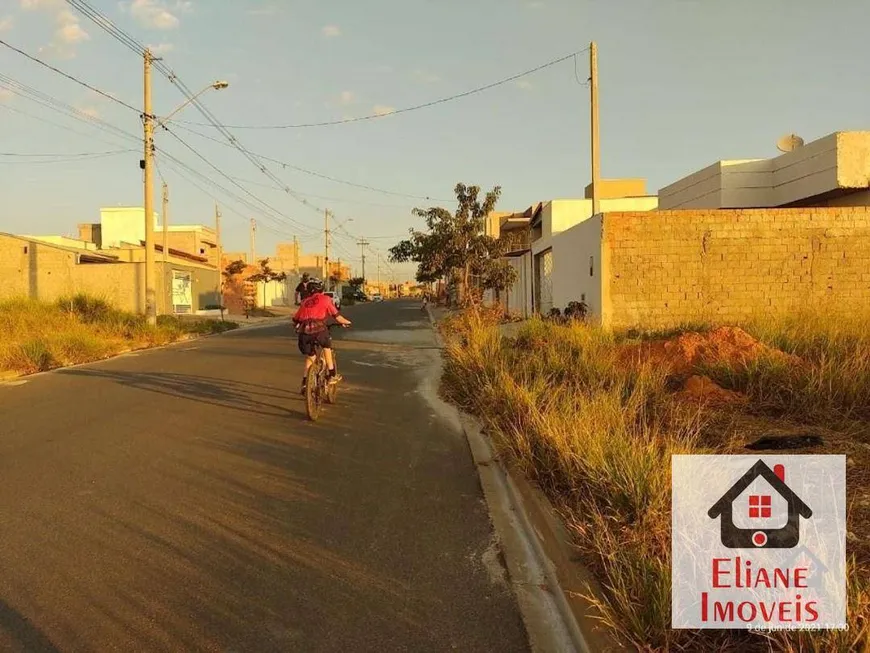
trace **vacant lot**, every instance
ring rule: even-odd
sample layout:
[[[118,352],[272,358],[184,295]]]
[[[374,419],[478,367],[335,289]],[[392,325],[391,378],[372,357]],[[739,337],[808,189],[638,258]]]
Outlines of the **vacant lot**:
[[[219,333],[237,327],[234,323],[211,320],[201,321],[185,321],[165,316],[160,317],[156,326],[148,325],[143,317],[116,310],[104,301],[84,296],[76,296],[53,303],[44,303],[25,299],[0,302],[0,372],[34,373],[60,367],[99,360],[128,350],[164,345],[193,334]]]
[[[441,325],[447,340],[444,391],[452,401],[480,417],[499,448],[543,488],[560,511],[605,593],[599,604],[601,620],[624,644],[644,650],[823,651],[867,650],[870,645],[870,471],[870,315],[835,321],[811,314],[751,321],[741,325],[701,325],[662,332],[609,333],[583,324],[561,325],[535,320],[526,323],[510,338],[500,335],[499,316],[480,310],[451,315]],[[670,455],[686,453],[748,453],[777,447],[781,436],[792,436],[794,448],[781,453],[847,453],[850,624],[849,631],[763,635],[722,631],[691,632],[670,630]]]

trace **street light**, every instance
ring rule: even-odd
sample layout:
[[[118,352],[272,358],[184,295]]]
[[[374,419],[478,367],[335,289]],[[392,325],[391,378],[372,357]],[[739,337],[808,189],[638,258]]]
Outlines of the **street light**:
[[[163,119],[156,119],[152,112],[151,99],[151,69],[154,58],[149,48],[144,51],[144,109],[143,114],[144,140],[144,151],[141,166],[144,173],[145,260],[145,317],[149,324],[156,324],[157,310],[155,276],[156,278],[154,247],[153,194],[153,179],[154,129],[155,124],[165,128],[167,121],[210,89],[221,90],[228,87],[228,83],[224,81],[213,82],[182,104]]]
[[[210,84],[194,95],[187,100],[165,117],[159,120],[158,125],[162,127],[174,116],[190,104],[197,100],[201,95],[211,89],[216,90],[221,90],[226,89],[229,85],[228,81],[219,80]]]

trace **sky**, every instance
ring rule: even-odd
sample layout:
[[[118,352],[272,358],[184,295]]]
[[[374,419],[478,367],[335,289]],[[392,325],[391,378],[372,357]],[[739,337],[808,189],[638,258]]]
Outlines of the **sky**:
[[[541,200],[581,197],[590,178],[588,44],[596,40],[599,53],[602,176],[647,178],[649,193],[720,159],[776,156],[776,139],[793,132],[810,141],[835,131],[867,129],[870,124],[870,89],[862,71],[870,56],[870,39],[865,38],[870,6],[860,0],[840,0],[835,4],[795,0],[620,0],[124,0],[89,0],[90,5],[139,42],[151,47],[191,90],[198,91],[217,79],[229,82],[228,89],[204,93],[202,101],[249,151],[289,164],[263,162],[295,194],[291,197],[237,150],[191,132],[222,138],[192,106],[182,110],[155,140],[160,173],[170,189],[170,223],[213,223],[214,202],[221,204],[225,250],[248,250],[250,218],[258,219],[257,254],[273,254],[275,244],[299,236],[304,252],[322,252],[324,207],[334,213],[333,259],[341,257],[359,271],[359,237],[369,240],[368,265],[421,221],[410,213],[413,207],[454,206],[452,189],[457,182],[503,189],[499,210],[522,210]],[[75,235],[77,223],[98,221],[100,206],[142,206],[141,123],[138,113],[4,48],[0,49],[0,232]],[[0,0],[0,38],[133,108],[142,107],[142,60],[64,0]],[[130,133],[122,136],[101,125],[68,117],[11,91],[18,82]],[[392,116],[390,111],[461,93],[526,71],[576,51],[577,57],[471,96]],[[185,100],[177,88],[155,71],[153,83],[154,113],[165,117]],[[378,119],[327,126],[280,129],[238,128],[317,123],[375,114],[388,114]],[[383,264],[383,273],[409,278],[412,267]],[[170,155],[212,180],[218,189],[168,159]],[[378,192],[304,173],[300,169],[389,192]],[[157,178],[154,207],[161,208]]]

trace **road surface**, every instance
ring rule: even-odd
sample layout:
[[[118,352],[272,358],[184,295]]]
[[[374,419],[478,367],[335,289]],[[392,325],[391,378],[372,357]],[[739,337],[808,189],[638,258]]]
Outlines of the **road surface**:
[[[301,360],[287,325],[252,329],[30,378],[25,384],[0,387],[0,651],[493,651],[528,651],[526,634],[503,568],[465,439],[440,406],[428,374],[439,357],[429,325],[416,303],[388,302],[346,308],[356,328],[337,334],[339,363],[345,378],[337,406],[327,406],[319,423],[307,423],[298,389]]]

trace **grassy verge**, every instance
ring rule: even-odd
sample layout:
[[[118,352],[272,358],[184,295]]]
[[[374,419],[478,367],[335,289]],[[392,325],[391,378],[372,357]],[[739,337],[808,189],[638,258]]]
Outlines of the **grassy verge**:
[[[116,310],[104,301],[82,295],[78,295],[50,303],[21,299],[0,302],[0,370],[28,374],[65,366],[100,360],[133,348],[144,348],[163,345],[176,341],[186,335],[219,333],[237,327],[233,323],[210,320],[183,320],[169,316],[161,316],[156,326],[150,325],[140,316]]]
[[[444,390],[449,399],[479,417],[503,454],[509,455],[527,476],[538,482],[562,514],[605,593],[599,604],[602,620],[625,645],[639,650],[830,651],[866,650],[870,645],[869,543],[864,527],[870,516],[855,504],[867,505],[868,479],[852,472],[868,468],[870,435],[870,338],[857,319],[853,325],[803,319],[763,320],[744,326],[761,341],[801,357],[801,365],[783,365],[781,356],[766,356],[737,367],[710,366],[702,371],[723,385],[748,397],[744,404],[717,408],[676,399],[673,374],[667,367],[651,362],[627,365],[623,355],[626,347],[679,332],[614,334],[583,325],[559,326],[539,321],[527,322],[514,338],[501,337],[492,315],[471,312],[452,316],[443,327],[446,338]],[[679,631],[670,629],[670,455],[740,451],[754,428],[766,433],[773,427],[784,431],[825,422],[826,453],[848,453],[850,461],[850,510],[849,631],[760,635],[737,631]]]

